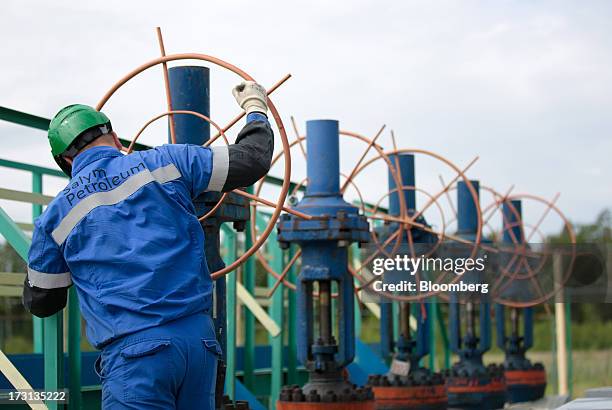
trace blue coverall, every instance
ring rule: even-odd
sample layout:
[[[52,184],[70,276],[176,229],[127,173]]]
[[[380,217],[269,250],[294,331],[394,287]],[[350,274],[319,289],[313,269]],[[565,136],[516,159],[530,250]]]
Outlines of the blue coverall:
[[[206,190],[220,191],[227,178],[230,158],[227,147],[209,149],[200,146],[176,144],[124,155],[112,147],[99,146],[85,150],[74,159],[71,182],[50,204],[40,218],[36,220],[29,257],[27,284],[29,289],[46,291],[75,285],[90,342],[102,351],[95,368],[101,378],[103,408],[112,409],[213,409],[217,359],[221,354],[210,315],[213,286],[204,254],[204,235],[191,200]],[[269,130],[267,119],[261,114],[251,114],[247,121],[262,121]]]

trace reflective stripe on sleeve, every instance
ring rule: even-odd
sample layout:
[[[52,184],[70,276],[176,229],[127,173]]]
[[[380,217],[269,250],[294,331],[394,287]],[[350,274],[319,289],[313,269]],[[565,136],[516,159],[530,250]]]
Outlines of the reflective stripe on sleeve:
[[[60,245],[64,242],[74,227],[90,212],[94,209],[100,206],[114,205],[126,199],[148,183],[155,181],[161,184],[180,178],[181,174],[173,164],[158,168],[153,171],[145,170],[128,178],[123,183],[113,190],[95,193],[85,198],[72,208],[56,228],[52,231],[51,235],[56,243]]]
[[[151,172],[152,176],[157,182],[161,184],[175,180],[181,177],[181,175],[175,165],[171,164],[170,165],[158,168],[152,171]]]
[[[57,273],[46,273],[37,271],[28,267],[27,270],[27,276],[30,286],[45,289],[52,289],[69,287],[72,283],[71,276],[71,272]]]
[[[219,146],[211,148],[213,155],[212,174],[206,191],[220,192],[225,184],[229,169],[229,150],[227,146]]]

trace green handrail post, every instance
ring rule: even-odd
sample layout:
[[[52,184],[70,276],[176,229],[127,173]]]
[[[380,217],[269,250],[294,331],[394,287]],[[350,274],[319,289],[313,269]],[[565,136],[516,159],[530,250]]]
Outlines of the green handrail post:
[[[256,335],[255,328],[255,316],[245,307],[243,307],[243,313],[245,330],[244,335],[244,383],[246,388],[251,391],[255,391],[255,339]],[[243,267],[243,285],[249,293],[254,294],[256,275],[255,262],[254,258],[248,258]],[[251,234],[251,223],[250,220],[246,223],[244,249],[249,249],[253,244],[253,238]],[[253,188],[249,187],[245,190],[249,193],[253,193]]]
[[[227,343],[226,350],[226,374],[225,385],[226,393],[231,400],[235,400],[235,393],[236,387],[235,383],[236,371],[236,343],[237,297],[237,273],[235,270],[226,275],[226,306],[227,322],[226,339]],[[225,224],[221,226],[224,236],[224,247],[225,251],[224,260],[227,265],[233,262],[236,258],[236,233]]]
[[[43,319],[44,327],[44,387],[46,391],[55,391],[63,389],[63,310],[51,316]],[[60,404],[56,401],[47,401],[48,410],[54,410],[63,409],[64,405]]]
[[[550,379],[556,381],[551,384],[554,393],[559,395],[559,388],[558,367],[557,360],[554,359],[557,357],[557,339],[556,320],[550,320],[550,331],[553,336],[551,342],[552,357],[553,359],[550,366],[547,370],[549,371]]]
[[[432,316],[428,322],[428,328],[430,335],[430,342],[429,363],[429,367],[431,371],[435,371],[436,367],[436,347],[437,343],[436,332],[437,312],[436,308],[437,300],[435,296],[432,296],[429,301],[430,305],[429,311]],[[427,303],[427,301],[424,302]]]
[[[288,290],[288,298],[287,337],[287,352],[288,356],[287,365],[287,384],[298,384],[298,373],[297,369],[298,365],[297,356],[297,321],[296,317],[297,311],[296,291]],[[296,283],[297,278],[296,267],[295,263],[288,272],[287,277],[290,283]],[[296,251],[294,245],[292,245],[289,250],[287,257],[290,260],[294,255]]]
[[[80,410],[82,405],[81,378],[81,350],[80,346],[81,340],[81,314],[78,300],[78,296],[75,287],[70,287],[68,297],[68,343],[69,379],[69,403],[68,408],[72,410]]]
[[[43,353],[43,319],[33,316],[32,315],[33,327],[33,349],[34,353]],[[43,194],[42,177],[42,173],[36,171],[32,171],[32,193]],[[38,204],[32,204],[32,223],[42,214],[42,205]]]
[[[568,369],[568,392],[571,398],[573,396],[573,383],[574,385],[573,376],[573,365],[572,342],[571,319],[571,303],[564,303],[565,310],[566,332],[566,338]]]
[[[46,391],[58,390],[62,388],[63,378],[63,312],[58,312],[53,316],[43,319],[44,333],[44,342],[43,346],[44,356],[44,385]],[[23,260],[27,262],[28,258],[28,251],[31,241],[0,206],[0,232]],[[48,402],[47,405],[50,410],[56,410],[64,407],[56,402]]]
[[[276,337],[269,336],[269,341],[272,350],[271,361],[271,367],[272,371],[271,376],[270,396],[269,409],[274,410],[279,397],[283,381],[283,343],[284,339],[283,324],[283,309],[284,297],[283,299],[284,287],[281,283],[271,298],[271,304],[269,308],[269,316],[279,324],[281,331]],[[283,253],[276,240],[276,235],[272,236],[268,244],[272,258],[271,267],[277,272],[281,272],[286,264]],[[268,286],[272,287],[277,279],[268,274]]]
[[[436,304],[435,307],[437,314],[436,315],[438,320],[439,328],[440,333],[444,349],[444,369],[448,369],[451,367],[450,362],[451,356],[450,349],[450,345],[446,328],[441,312],[440,308],[440,304]]]
[[[63,382],[63,312],[59,312],[49,318],[41,319],[33,316],[34,336],[34,349],[35,353],[44,352],[44,365],[45,389],[48,391],[61,389]],[[42,173],[34,171],[32,173],[32,193],[42,194],[43,186]],[[78,362],[78,377],[71,377],[71,385],[73,379],[76,379],[79,386],[75,393],[77,404],[80,404],[80,346],[78,348],[78,359],[73,359]],[[42,205],[34,204],[32,205],[33,221],[42,214]],[[55,409],[63,407],[54,402],[49,402],[47,406],[51,409]],[[79,331],[77,345],[80,344],[80,314],[77,300],[77,311],[79,323]],[[70,361],[72,371],[73,360]],[[71,288],[71,294],[75,293]]]

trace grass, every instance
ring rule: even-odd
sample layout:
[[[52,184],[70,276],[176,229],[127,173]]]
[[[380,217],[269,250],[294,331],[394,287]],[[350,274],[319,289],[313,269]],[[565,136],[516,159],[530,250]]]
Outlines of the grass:
[[[612,348],[607,350],[589,351],[578,351],[573,354],[573,378],[574,390],[573,388],[574,397],[579,397],[583,395],[585,390],[589,388],[605,386],[612,386]]]
[[[573,397],[580,397],[584,395],[585,390],[591,388],[612,385],[612,349],[605,349],[607,350],[573,351],[573,368],[571,384]],[[528,353],[528,356],[532,362],[542,362],[546,368],[548,384],[546,395],[557,394],[557,383],[556,379],[554,358],[552,352],[537,351]],[[485,356],[485,363],[500,363],[503,359],[503,353],[492,353]]]

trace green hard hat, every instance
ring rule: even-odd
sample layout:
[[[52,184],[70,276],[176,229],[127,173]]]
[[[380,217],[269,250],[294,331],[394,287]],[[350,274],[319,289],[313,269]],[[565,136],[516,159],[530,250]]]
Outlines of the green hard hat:
[[[62,108],[53,118],[50,123],[48,131],[48,137],[51,148],[51,153],[58,164],[67,175],[71,177],[71,166],[62,158],[62,154],[66,153],[74,142],[82,135],[91,130],[88,134],[90,142],[97,137],[112,130],[109,118],[103,113],[89,106],[80,104],[74,104]]]

